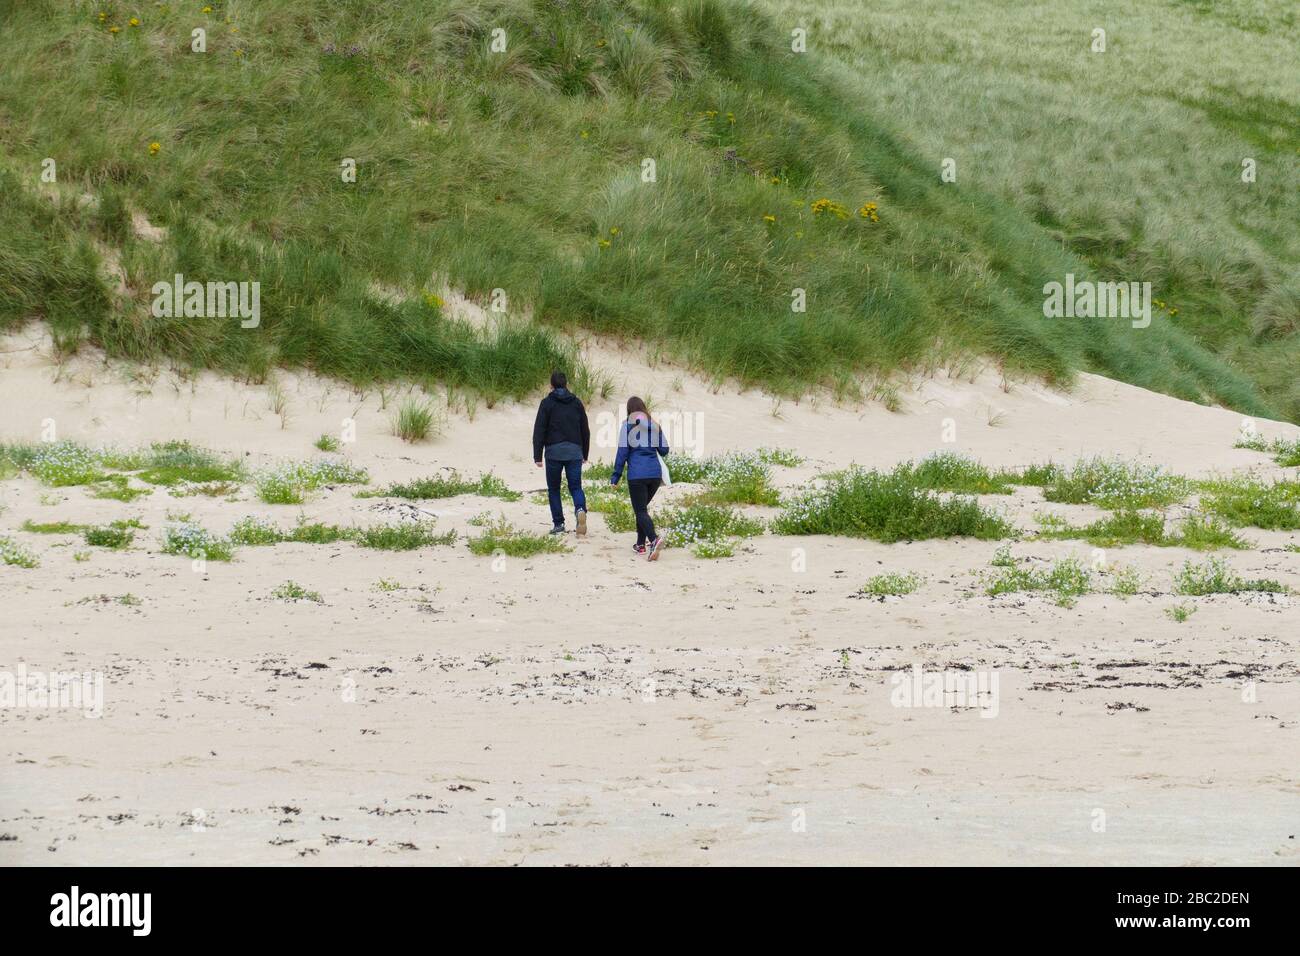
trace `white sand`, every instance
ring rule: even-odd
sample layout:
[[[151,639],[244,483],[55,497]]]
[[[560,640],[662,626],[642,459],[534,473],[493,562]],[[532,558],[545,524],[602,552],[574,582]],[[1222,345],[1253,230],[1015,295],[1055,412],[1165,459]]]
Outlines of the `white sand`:
[[[705,562],[677,549],[651,565],[630,555],[631,535],[611,535],[598,514],[571,553],[494,564],[458,545],[391,554],[348,544],[239,549],[234,562],[194,571],[188,559],[159,554],[157,538],[169,511],[183,511],[220,534],[245,515],[369,524],[384,518],[347,486],[324,492],[303,507],[261,505],[246,485],[236,501],[155,493],[131,503],[91,499],[83,488],[50,490],[25,477],[0,482],[0,531],[37,552],[40,568],[0,567],[0,669],[104,671],[104,716],[92,720],[73,710],[0,709],[0,864],[720,863],[1293,863],[1300,861],[1300,686],[1296,597],[1175,598],[1170,577],[1191,553],[1176,548],[1114,548],[1108,558],[1143,570],[1147,591],[1129,600],[1091,594],[1067,610],[1040,596],[983,596],[973,573],[987,567],[995,542],[939,541],[888,546],[864,540],[759,536],[728,559]],[[1242,417],[1087,375],[1070,395],[984,373],[971,382],[939,377],[903,387],[901,412],[717,390],[677,367],[648,367],[631,353],[593,345],[587,353],[620,381],[615,397],[589,403],[594,427],[631,391],[651,398],[657,415],[694,414],[699,455],[768,445],[798,450],[809,462],[775,474],[785,489],[852,462],[879,467],[947,448],[1002,466],[1104,453],[1154,461],[1193,477],[1245,468],[1278,475],[1266,455],[1232,448]],[[205,375],[189,382],[83,356],[59,366],[37,331],[0,340],[0,441],[37,441],[48,418],[61,438],[125,446],[181,438],[262,464],[318,456],[311,442],[354,417],[358,440],[344,451],[381,485],[454,467],[469,475],[491,470],[520,492],[544,487],[530,454],[533,403],[452,411],[443,437],[415,447],[393,438],[380,395],[282,372],[288,421],[272,412],[268,389]],[[892,706],[891,672],[915,666],[999,673],[999,711]],[[1225,554],[1235,570],[1300,587],[1299,535],[1246,529],[1253,550]],[[545,505],[468,497],[419,503],[446,529],[477,535],[468,518],[488,510],[539,532],[550,524]],[[23,533],[23,520],[95,523],[134,515],[150,526],[125,553],[86,548],[78,537]],[[983,499],[1028,529],[1040,509],[1090,520],[1095,509],[1046,505],[1035,488]],[[867,577],[883,571],[921,571],[927,580],[914,596],[880,602],[854,596]],[[1018,542],[1017,557],[1092,556],[1085,542]],[[323,595],[323,605],[274,601],[270,590],[289,578]],[[78,601],[131,593],[140,606]],[[1198,608],[1185,624],[1165,612],[1183,602]],[[1265,435],[1297,435],[1294,426],[1259,422]],[[692,490],[678,485],[654,502],[660,509]],[[806,571],[791,570],[794,548],[806,549]],[[942,442],[946,418],[955,424],[956,442]],[[1254,680],[1255,701],[1242,701],[1246,676]],[[378,591],[381,577],[406,587]]]

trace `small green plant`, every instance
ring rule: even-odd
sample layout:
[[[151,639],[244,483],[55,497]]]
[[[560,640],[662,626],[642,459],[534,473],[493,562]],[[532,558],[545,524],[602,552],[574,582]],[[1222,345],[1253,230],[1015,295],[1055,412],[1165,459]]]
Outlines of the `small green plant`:
[[[321,451],[329,453],[334,453],[339,451],[340,445],[338,438],[328,434],[322,433],[314,443],[314,447]]]
[[[233,557],[233,549],[228,541],[217,537],[196,524],[184,522],[166,526],[163,531],[162,548],[164,554],[182,555],[195,559],[218,561],[230,561]]]
[[[1188,604],[1179,604],[1166,609],[1166,614],[1174,621],[1178,623],[1185,623],[1197,609],[1194,605]]]
[[[286,581],[271,592],[273,597],[280,600],[292,602],[305,601],[316,603],[324,603],[319,592],[309,590],[293,581]]]
[[[1142,584],[1142,577],[1139,571],[1134,567],[1117,565],[1109,572],[1110,582],[1109,592],[1122,598],[1134,596],[1140,591]]]
[[[285,540],[284,535],[277,527],[263,519],[253,516],[248,516],[235,523],[229,536],[231,543],[238,546],[262,546],[275,544]]]
[[[359,546],[381,550],[406,551],[428,546],[453,544],[458,536],[453,530],[441,535],[434,534],[432,522],[411,522],[402,524],[386,525],[377,525],[357,530],[354,539]]]
[[[515,527],[503,515],[484,526],[481,535],[468,539],[468,546],[473,555],[490,556],[499,552],[512,557],[529,557],[543,553],[562,553],[570,550],[559,535],[535,535],[526,533]]]
[[[728,558],[734,556],[734,546],[731,542],[723,540],[706,540],[697,541],[691,550],[693,555],[702,559],[713,559]]]
[[[779,448],[764,448],[757,450],[757,457],[762,462],[791,468],[800,466],[805,462],[805,458],[792,450]]]
[[[920,587],[924,580],[922,576],[912,573],[886,572],[872,577],[860,588],[858,593],[867,596],[878,598],[883,598],[887,596],[905,596],[914,592]]]
[[[118,549],[129,547],[133,540],[134,531],[129,528],[109,525],[105,526],[88,528],[84,531],[83,536],[85,543],[90,546]]]
[[[81,563],[89,561],[91,557],[91,552],[82,550],[74,552],[73,557],[76,562]]]
[[[394,417],[393,424],[394,434],[408,442],[424,441],[438,432],[438,420],[432,403],[409,397],[400,404]]]
[[[5,565],[14,566],[26,569],[33,569],[39,566],[39,561],[33,553],[7,537],[0,536],[0,559]]]
[[[103,500],[115,500],[128,503],[138,498],[152,494],[154,489],[135,487],[131,486],[129,476],[122,474],[109,474],[101,481],[95,483],[91,486],[90,493],[92,498]]]
[[[1030,592],[1051,592],[1055,594],[1057,605],[1064,607],[1072,607],[1077,597],[1090,593],[1093,589],[1092,572],[1075,557],[1060,560],[1047,569],[1037,569],[1021,566],[1001,567],[998,573],[986,581],[985,593],[991,596],[1011,593]]]
[[[1202,565],[1187,561],[1174,578],[1174,593],[1189,596],[1201,596],[1213,594],[1236,594],[1248,592],[1285,593],[1289,589],[1273,579],[1244,579],[1234,573],[1223,560],[1218,558],[1209,558]]]
[[[1056,483],[1061,479],[1063,472],[1060,466],[1049,462],[1042,464],[1032,464],[1016,472],[1010,473],[1015,475],[1010,479],[1013,484],[1042,487]]]
[[[381,578],[375,583],[375,588],[382,592],[392,592],[401,590],[405,587],[395,580]]]
[[[998,567],[1016,567],[1016,560],[1012,554],[1011,545],[1002,545],[997,548],[991,561],[991,566]]]

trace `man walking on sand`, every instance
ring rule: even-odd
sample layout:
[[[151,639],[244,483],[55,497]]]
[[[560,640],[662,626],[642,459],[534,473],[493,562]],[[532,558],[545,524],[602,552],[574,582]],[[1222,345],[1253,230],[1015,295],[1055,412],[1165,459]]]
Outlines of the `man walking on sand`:
[[[544,456],[549,502],[553,524],[550,534],[562,534],[566,531],[561,496],[561,474],[566,475],[569,490],[575,506],[577,533],[585,536],[587,528],[586,501],[581,485],[581,470],[589,455],[590,435],[587,415],[581,401],[567,389],[567,378],[564,372],[557,370],[551,376],[552,391],[540,402],[533,431],[533,450],[536,467],[542,467]]]

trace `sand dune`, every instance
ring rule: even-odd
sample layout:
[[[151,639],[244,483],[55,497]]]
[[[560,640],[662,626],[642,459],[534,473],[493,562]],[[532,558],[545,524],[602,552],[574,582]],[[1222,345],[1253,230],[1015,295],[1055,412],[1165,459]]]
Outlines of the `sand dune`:
[[[1170,577],[1191,551],[1133,546],[1116,553],[1151,583],[1133,599],[1090,594],[1068,609],[1031,595],[985,596],[974,573],[988,565],[997,543],[966,540],[887,545],[853,539],[765,535],[745,541],[734,558],[706,562],[678,549],[647,565],[598,516],[570,553],[494,562],[457,545],[390,554],[343,544],[242,548],[228,565],[160,554],[155,539],[170,510],[222,533],[247,514],[289,525],[300,515],[344,525],[390,519],[390,503],[337,486],[300,507],[260,504],[245,487],[234,500],[155,493],[130,503],[92,499],[80,488],[49,489],[24,476],[0,482],[0,531],[38,552],[40,568],[1,567],[0,667],[104,672],[103,716],[93,720],[74,710],[0,709],[0,863],[137,864],[1177,863],[1296,863],[1300,799],[1296,596],[1200,597],[1188,622],[1171,621]],[[1156,462],[1187,475],[1283,472],[1260,453],[1232,448],[1242,417],[1085,374],[1071,393],[984,373],[899,382],[900,411],[808,399],[797,403],[708,384],[689,372],[593,341],[586,354],[619,383],[614,395],[589,407],[605,461],[620,399],[638,392],[702,454],[764,446],[796,449],[807,462],[775,473],[787,490],[850,462],[879,467],[949,449],[1001,466],[1108,453]],[[303,374],[277,373],[282,415],[268,386],[126,366],[89,354],[58,363],[40,332],[0,339],[1,441],[37,441],[52,422],[59,439],[127,446],[182,438],[262,465],[316,456],[312,441],[353,419],[358,439],[343,451],[380,485],[454,468],[468,475],[490,470],[519,492],[543,487],[531,460],[532,403],[452,408],[442,437],[412,446],[389,433],[398,390],[359,392]],[[894,706],[894,675],[912,670],[998,673],[999,708]],[[132,516],[149,526],[132,549],[75,560],[77,538],[21,532],[24,520],[96,523]],[[417,503],[442,529],[474,534],[469,519],[488,510],[538,532],[550,524],[546,510],[528,497],[514,503],[469,496]],[[1235,570],[1300,587],[1299,535],[1247,529],[1252,549],[1227,555]],[[1026,530],[1042,509],[1095,517],[1095,509],[1045,505],[1037,488],[984,499]],[[866,578],[885,570],[924,573],[922,589],[903,599],[870,600],[855,593]],[[1092,551],[1084,542],[1021,540],[1012,553],[1041,560]],[[287,578],[320,593],[323,603],[276,601],[269,592]],[[1266,434],[1295,437],[1295,426],[1258,422]],[[792,549],[805,549],[806,570],[793,570]],[[665,505],[692,491],[680,485],[664,492]]]

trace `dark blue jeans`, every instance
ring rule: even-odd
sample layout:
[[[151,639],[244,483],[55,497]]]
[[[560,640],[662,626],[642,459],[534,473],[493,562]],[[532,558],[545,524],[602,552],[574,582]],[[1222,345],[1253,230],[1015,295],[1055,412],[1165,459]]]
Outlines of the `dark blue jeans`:
[[[567,478],[568,487],[576,510],[586,511],[585,496],[581,486],[582,461],[578,459],[566,461],[557,461],[547,458],[545,462],[545,468],[549,502],[554,526],[564,525],[564,516],[561,497],[561,480],[562,472]]]

